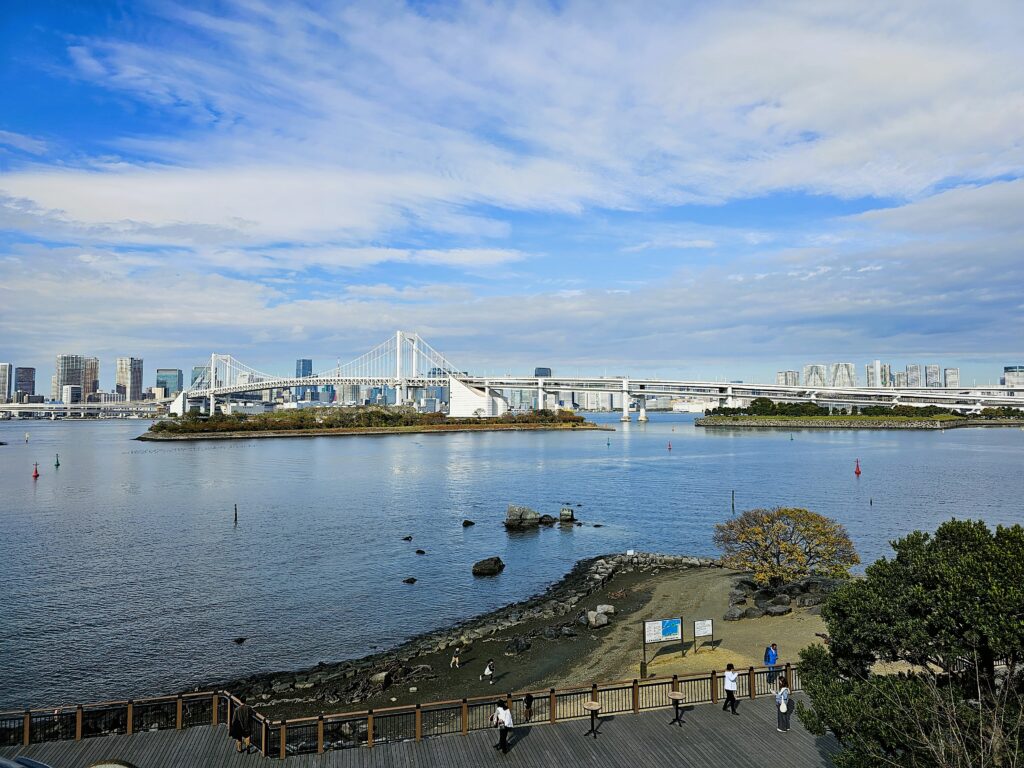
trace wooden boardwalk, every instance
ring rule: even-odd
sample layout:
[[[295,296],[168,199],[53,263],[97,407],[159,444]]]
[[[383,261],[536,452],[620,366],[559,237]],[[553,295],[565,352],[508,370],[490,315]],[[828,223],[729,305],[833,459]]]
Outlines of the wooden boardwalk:
[[[575,720],[552,725],[516,726],[509,753],[503,756],[492,748],[497,732],[477,732],[395,744],[292,757],[283,762],[256,755],[237,755],[224,726],[202,726],[180,731],[157,731],[128,736],[113,736],[0,749],[0,757],[28,756],[59,768],[87,768],[102,760],[121,760],[139,768],[249,768],[254,766],[292,768],[475,768],[489,765],[531,768],[542,766],[604,768],[644,765],[670,765],[674,768],[760,768],[781,765],[803,768],[827,768],[838,745],[832,737],[816,738],[803,729],[794,713],[790,733],[777,733],[774,701],[767,698],[741,701],[738,717],[709,704],[687,707],[684,726],[670,726],[671,709],[610,716],[601,721],[598,740],[586,735],[589,720]]]

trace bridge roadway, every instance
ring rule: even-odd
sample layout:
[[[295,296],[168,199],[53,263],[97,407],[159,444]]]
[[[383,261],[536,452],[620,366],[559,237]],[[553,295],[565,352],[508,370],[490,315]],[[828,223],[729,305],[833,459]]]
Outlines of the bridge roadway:
[[[495,765],[517,768],[634,768],[639,765],[661,765],[676,768],[764,768],[772,766],[827,768],[839,746],[832,736],[816,737],[803,729],[794,713],[789,734],[777,733],[773,698],[740,701],[738,717],[722,711],[718,705],[709,704],[686,708],[683,727],[670,725],[672,710],[658,710],[635,714],[619,714],[602,719],[597,740],[587,735],[589,720],[574,720],[555,724],[517,725],[506,756],[492,749],[497,733],[488,731],[396,743],[292,757],[282,763],[256,754],[238,755],[224,726],[200,726],[181,731],[165,730],[126,736],[97,737],[77,742],[53,742],[21,748],[1,748],[0,757],[28,756],[58,768],[87,768],[103,760],[120,760],[138,768],[244,768],[279,765],[289,768],[472,768]]]

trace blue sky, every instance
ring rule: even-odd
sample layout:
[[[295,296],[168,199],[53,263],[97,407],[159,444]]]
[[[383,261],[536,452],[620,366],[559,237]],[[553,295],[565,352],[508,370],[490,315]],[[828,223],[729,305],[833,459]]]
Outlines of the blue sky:
[[[1003,365],[1024,363],[1024,58],[1018,41],[1024,13],[1019,3],[757,3],[337,3],[14,2],[0,23],[0,360],[38,367],[44,382],[59,351],[98,355],[109,387],[115,355],[144,356],[150,385],[155,367],[188,367],[213,351],[230,353],[262,370],[287,372],[301,355],[324,364],[356,356],[398,328],[418,332],[460,366],[477,371],[525,371],[540,363],[565,371],[765,379],[808,362],[870,360],[959,365],[965,380],[994,381]]]

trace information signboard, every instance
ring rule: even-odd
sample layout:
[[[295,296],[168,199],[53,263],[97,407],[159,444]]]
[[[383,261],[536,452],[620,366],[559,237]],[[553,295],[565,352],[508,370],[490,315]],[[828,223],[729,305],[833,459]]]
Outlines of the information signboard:
[[[694,638],[713,636],[713,624],[712,620],[699,620],[694,622]]]
[[[674,618],[651,621],[644,621],[644,638],[645,644],[664,642],[682,639],[682,623],[680,618]]]

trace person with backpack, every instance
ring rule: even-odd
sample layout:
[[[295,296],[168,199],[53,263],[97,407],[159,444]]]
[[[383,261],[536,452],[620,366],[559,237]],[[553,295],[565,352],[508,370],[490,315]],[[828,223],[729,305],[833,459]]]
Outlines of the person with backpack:
[[[775,697],[777,706],[778,720],[777,731],[784,733],[790,731],[790,718],[792,705],[790,699],[790,693],[785,676],[782,676],[779,680],[779,688],[775,693]]]
[[[769,685],[774,683],[778,675],[776,666],[778,659],[778,649],[776,643],[772,643],[765,649],[764,658],[764,664],[769,667],[767,678]]]

